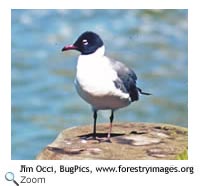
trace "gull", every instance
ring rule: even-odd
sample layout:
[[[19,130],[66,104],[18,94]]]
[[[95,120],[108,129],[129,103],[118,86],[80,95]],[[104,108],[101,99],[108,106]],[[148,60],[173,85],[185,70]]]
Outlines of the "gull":
[[[136,85],[137,76],[134,71],[121,62],[110,58],[105,55],[105,47],[103,41],[98,34],[91,31],[83,32],[73,44],[64,46],[61,51],[75,50],[80,52],[77,63],[76,71],[75,84],[76,89],[81,98],[91,105],[93,113],[94,122],[93,131],[93,138],[96,139],[96,128],[97,114],[98,110],[111,110],[109,130],[106,141],[111,142],[112,125],[114,117],[114,112],[119,109],[125,107],[129,105],[133,102],[139,100],[139,94],[150,95],[152,94],[144,92]]]

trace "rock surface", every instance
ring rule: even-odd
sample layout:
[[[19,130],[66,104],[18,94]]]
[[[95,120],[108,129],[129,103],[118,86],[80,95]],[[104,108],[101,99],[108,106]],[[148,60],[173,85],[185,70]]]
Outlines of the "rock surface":
[[[177,155],[183,153],[187,148],[188,142],[187,129],[173,125],[165,124],[143,123],[120,123],[116,124],[113,124],[113,129],[111,137],[111,143],[102,140],[106,138],[109,124],[97,124],[97,131],[98,141],[91,138],[92,125],[86,126],[77,127],[66,129],[60,133],[56,140],[51,144],[50,144],[38,155],[36,159],[41,160],[50,160],[79,159],[100,159],[109,160],[113,159],[130,160],[145,160],[168,159],[176,159]]]

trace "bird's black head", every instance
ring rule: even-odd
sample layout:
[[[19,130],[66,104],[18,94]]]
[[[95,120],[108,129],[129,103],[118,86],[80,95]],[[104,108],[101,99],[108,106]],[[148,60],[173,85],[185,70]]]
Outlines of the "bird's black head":
[[[89,31],[87,31],[80,35],[78,39],[77,39],[73,45],[69,45],[64,47],[62,50],[62,51],[71,50],[77,50],[81,52],[81,54],[86,55],[94,53],[97,49],[103,46],[103,42],[100,37],[96,33]]]

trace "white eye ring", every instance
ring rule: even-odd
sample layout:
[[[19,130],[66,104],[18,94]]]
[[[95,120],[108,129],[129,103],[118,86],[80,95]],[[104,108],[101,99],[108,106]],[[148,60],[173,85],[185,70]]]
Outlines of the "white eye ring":
[[[82,41],[84,45],[88,45],[88,41],[85,39],[83,40]]]

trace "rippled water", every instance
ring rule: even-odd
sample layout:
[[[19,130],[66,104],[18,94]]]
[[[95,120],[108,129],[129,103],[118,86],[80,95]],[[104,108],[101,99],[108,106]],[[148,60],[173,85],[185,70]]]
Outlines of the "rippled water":
[[[64,45],[73,43],[77,37],[84,31],[89,30],[96,32],[102,37],[106,46],[106,52],[108,56],[122,61],[135,70],[138,77],[138,86],[144,90],[153,94],[153,96],[141,96],[140,101],[136,102],[130,106],[116,112],[115,117],[115,121],[137,121],[170,123],[182,126],[187,127],[188,112],[187,109],[187,97],[188,93],[187,46],[188,39],[187,10],[12,10],[12,159],[34,159],[37,154],[48,144],[54,140],[58,133],[66,128],[79,125],[92,124],[92,117],[90,106],[82,100],[77,94],[73,85],[76,67],[76,61],[78,53],[74,51],[70,52],[62,53],[61,49]],[[98,122],[107,122],[110,112],[99,112]]]

